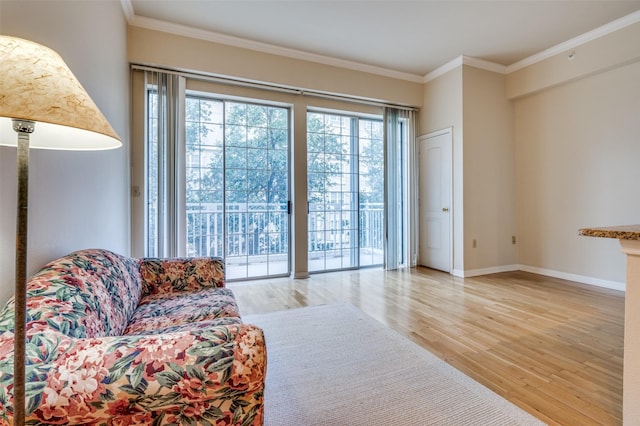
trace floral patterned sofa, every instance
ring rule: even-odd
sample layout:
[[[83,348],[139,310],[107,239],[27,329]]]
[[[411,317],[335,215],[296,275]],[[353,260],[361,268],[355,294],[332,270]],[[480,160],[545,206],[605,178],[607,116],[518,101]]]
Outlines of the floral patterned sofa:
[[[53,261],[29,279],[27,298],[27,357],[26,376],[27,424],[144,425],[259,425],[263,423],[263,395],[266,370],[266,349],[262,329],[242,323],[232,292],[224,287],[224,263],[218,258],[133,259],[104,250],[82,250]],[[0,424],[12,424],[14,303],[12,298],[0,312]]]

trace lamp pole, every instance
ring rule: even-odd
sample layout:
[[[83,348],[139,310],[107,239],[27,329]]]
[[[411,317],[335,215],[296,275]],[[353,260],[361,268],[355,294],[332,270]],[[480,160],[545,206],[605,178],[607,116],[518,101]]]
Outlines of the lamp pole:
[[[33,121],[13,119],[13,128],[18,134],[17,157],[17,171],[18,185],[17,208],[16,256],[15,263],[15,305],[14,350],[14,418],[15,424],[21,426],[25,424],[26,404],[25,390],[26,384],[25,364],[26,360],[26,287],[27,261],[27,251],[28,195],[29,165],[29,144],[30,134],[34,132],[35,125]]]

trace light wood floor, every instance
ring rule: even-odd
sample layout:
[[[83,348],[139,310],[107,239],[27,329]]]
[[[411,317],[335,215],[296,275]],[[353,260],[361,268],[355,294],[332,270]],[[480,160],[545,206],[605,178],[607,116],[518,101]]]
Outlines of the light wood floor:
[[[523,272],[510,272],[463,279],[425,268],[386,272],[379,269],[370,269],[313,275],[308,279],[274,279],[242,283],[230,283],[243,315],[344,301],[348,301],[446,361],[466,374],[550,425],[618,425],[622,423],[622,384],[624,293]]]

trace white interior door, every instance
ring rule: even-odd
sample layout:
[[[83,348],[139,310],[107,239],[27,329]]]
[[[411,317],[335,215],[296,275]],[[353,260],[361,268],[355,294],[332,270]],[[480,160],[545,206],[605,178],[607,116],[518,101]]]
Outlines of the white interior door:
[[[418,264],[451,273],[452,260],[452,132],[451,128],[428,134],[418,139],[419,151],[419,227],[420,231]]]

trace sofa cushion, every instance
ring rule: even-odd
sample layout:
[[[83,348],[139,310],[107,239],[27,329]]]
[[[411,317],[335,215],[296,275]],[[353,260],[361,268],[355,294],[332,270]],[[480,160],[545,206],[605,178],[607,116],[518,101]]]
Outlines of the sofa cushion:
[[[142,296],[164,293],[177,293],[181,294],[187,291],[196,291],[206,288],[225,287],[224,263],[221,258],[203,257],[192,257],[190,258],[174,258],[170,259],[144,258],[138,259],[142,280]]]
[[[148,295],[142,298],[127,327],[123,333],[128,334],[140,334],[150,331],[156,332],[168,327],[228,317],[239,317],[239,311],[232,291],[225,288],[210,288],[198,291],[179,293],[164,293]]]
[[[29,329],[52,329],[68,336],[81,338],[122,335],[140,299],[141,292],[139,267],[135,260],[104,250],[93,249],[78,251],[49,263],[29,280],[27,291],[27,320]],[[13,307],[7,312],[13,315]]]
[[[164,328],[152,329],[140,329],[136,332],[128,333],[124,336],[142,336],[165,335],[186,332],[206,331],[221,326],[240,325],[244,324],[241,318],[237,317],[223,317],[215,319],[200,321],[193,323],[186,323],[168,326]]]

